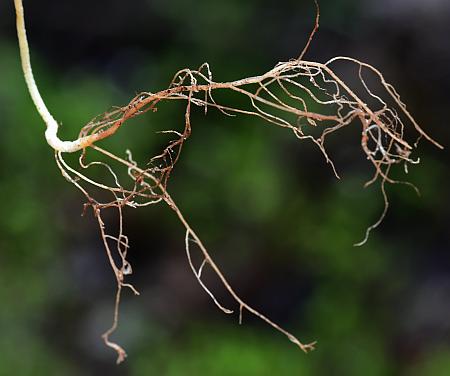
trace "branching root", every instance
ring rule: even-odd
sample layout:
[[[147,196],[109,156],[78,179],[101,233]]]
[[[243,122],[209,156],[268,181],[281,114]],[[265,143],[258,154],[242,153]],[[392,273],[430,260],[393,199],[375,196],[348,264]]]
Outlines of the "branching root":
[[[15,0],[17,15],[17,26],[25,77],[34,101],[47,125],[47,140],[55,150],[56,162],[64,178],[77,187],[86,197],[85,209],[91,208],[98,224],[106,255],[116,279],[117,287],[112,325],[103,335],[104,343],[117,352],[117,363],[122,362],[126,356],[124,349],[110,339],[118,325],[121,296],[124,286],[138,296],[138,291],[126,279],[133,271],[127,259],[129,244],[123,230],[123,212],[125,207],[134,208],[153,205],[163,202],[176,214],[185,230],[185,246],[188,262],[197,281],[223,313],[232,314],[233,310],[222,305],[202,280],[202,273],[206,267],[213,271],[239,308],[239,324],[245,311],[257,317],[286,336],[302,350],[308,352],[314,349],[315,342],[305,344],[242,300],[231,286],[168,192],[168,183],[185,143],[192,134],[191,113],[195,107],[207,114],[210,109],[219,111],[226,116],[246,116],[259,118],[269,125],[277,126],[290,132],[299,140],[309,140],[317,146],[337,178],[338,173],[324,145],[329,136],[349,126],[360,128],[357,141],[364,156],[373,167],[374,173],[367,185],[379,182],[385,205],[378,221],[368,228],[361,245],[367,241],[370,231],[378,226],[386,214],[389,204],[385,188],[388,183],[400,183],[389,175],[392,167],[401,163],[407,172],[408,165],[419,163],[419,158],[413,158],[418,139],[423,138],[441,148],[439,144],[424,132],[416,122],[394,88],[375,67],[352,58],[339,56],[322,63],[305,60],[304,55],[319,25],[319,10],[314,28],[305,47],[298,58],[277,64],[266,73],[229,82],[215,82],[210,68],[207,62],[195,70],[183,69],[177,72],[166,89],[156,92],[143,92],[135,96],[126,106],[115,108],[93,119],[81,129],[78,139],[70,143],[57,138],[57,124],[46,108],[35,84],[30,65],[21,0]],[[120,129],[132,118],[154,111],[168,101],[185,102],[184,117],[181,128],[163,132],[173,138],[162,151],[149,159],[148,164],[139,167],[128,149],[123,158],[98,146],[99,141],[117,135]],[[213,95],[224,90],[244,98],[247,105],[237,107],[216,101]],[[117,233],[109,234],[101,213],[111,209],[117,212],[119,224]],[[336,67],[339,63],[355,67],[356,81],[345,81],[338,75]],[[103,169],[113,183],[99,182],[91,171],[93,167]],[[203,257],[200,266],[194,265],[191,255],[191,243],[198,249]],[[77,166],[64,160],[64,152],[80,152]],[[409,140],[411,132],[416,135]]]

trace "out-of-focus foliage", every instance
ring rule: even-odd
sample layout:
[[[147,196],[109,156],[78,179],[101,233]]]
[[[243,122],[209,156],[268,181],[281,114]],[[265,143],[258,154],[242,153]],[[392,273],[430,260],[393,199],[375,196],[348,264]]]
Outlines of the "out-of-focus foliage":
[[[135,284],[142,294],[139,298],[126,296],[122,306],[121,325],[116,337],[130,353],[126,363],[116,368],[112,351],[104,347],[99,336],[111,322],[114,282],[91,213],[82,218],[82,197],[61,177],[43,137],[43,126],[32,106],[22,78],[14,36],[12,5],[7,1],[0,4],[0,198],[0,375],[126,375],[392,375],[437,376],[450,374],[449,320],[450,314],[449,232],[449,152],[439,152],[422,141],[422,161],[405,176],[421,189],[421,198],[406,186],[388,187],[392,205],[385,221],[363,248],[352,248],[382,210],[382,198],[376,187],[362,189],[371,172],[358,153],[354,130],[330,140],[330,155],[334,157],[343,180],[336,180],[317,149],[272,126],[243,117],[230,119],[212,110],[205,117],[200,109],[192,115],[193,132],[168,188],[238,289],[248,301],[306,341],[318,339],[318,349],[307,357],[277,333],[246,316],[241,327],[235,317],[224,316],[213,306],[190,273],[183,251],[183,233],[172,213],[164,206],[125,212]],[[115,105],[122,105],[138,91],[164,88],[177,69],[210,61],[217,81],[256,74],[299,53],[314,19],[311,2],[235,1],[146,1],[126,8],[121,1],[48,2],[25,2],[35,74],[48,106],[62,125],[62,136],[72,139],[87,120]],[[434,48],[427,30],[435,28],[438,39],[449,11],[444,3],[440,15],[402,13],[400,6],[382,15],[370,1],[341,1],[322,1],[322,27],[307,58],[323,60],[336,53],[354,55],[379,67],[397,87],[422,126],[446,146],[450,140],[445,115],[450,80],[438,67],[449,61],[448,43]],[[110,143],[121,156],[131,146],[137,158],[150,157],[165,140],[154,131],[182,126],[183,112],[175,106],[162,107],[127,126]],[[424,64],[432,65],[424,74]]]

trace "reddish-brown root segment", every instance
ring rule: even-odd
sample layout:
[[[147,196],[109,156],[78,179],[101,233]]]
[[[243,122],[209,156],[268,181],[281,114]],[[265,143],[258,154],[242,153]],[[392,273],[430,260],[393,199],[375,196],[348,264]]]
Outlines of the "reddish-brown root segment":
[[[387,211],[388,203],[385,187],[386,183],[399,183],[389,175],[393,165],[402,164],[406,166],[419,163],[419,159],[413,159],[412,154],[417,144],[406,139],[405,129],[409,126],[416,131],[418,138],[424,138],[437,146],[442,147],[421,129],[409,112],[392,85],[388,83],[380,72],[369,64],[347,57],[336,57],[324,63],[302,60],[319,25],[319,9],[316,1],[317,11],[316,22],[305,47],[297,59],[280,63],[264,74],[229,82],[215,82],[208,64],[204,64],[196,70],[184,69],[176,73],[168,88],[155,93],[145,92],[138,94],[126,106],[117,108],[94,119],[82,128],[79,137],[86,141],[77,167],[72,166],[64,160],[62,152],[55,152],[56,162],[63,176],[83,193],[87,200],[86,207],[91,207],[98,223],[106,254],[117,281],[117,288],[112,326],[103,335],[104,343],[117,352],[117,363],[122,362],[126,356],[124,349],[109,338],[118,326],[121,295],[124,287],[131,289],[136,294],[140,293],[130,284],[125,282],[132,269],[127,259],[128,239],[123,232],[123,210],[125,206],[135,208],[164,202],[174,211],[185,230],[185,250],[189,264],[196,279],[220,310],[227,314],[233,314],[234,310],[224,307],[203,282],[202,274],[206,267],[214,272],[239,308],[239,323],[241,323],[243,311],[247,311],[283,334],[306,353],[314,349],[315,342],[306,344],[245,302],[234,290],[196,233],[191,227],[168,191],[167,185],[175,165],[179,159],[184,144],[191,134],[191,112],[193,107],[202,108],[206,114],[208,109],[213,108],[228,116],[253,116],[292,132],[299,140],[310,140],[317,146],[338,177],[337,171],[325,148],[327,137],[352,124],[359,124],[361,130],[359,142],[361,150],[374,169],[374,176],[367,184],[379,182],[384,200],[385,207],[378,221],[367,229],[366,236],[358,245],[365,244],[371,230],[380,224]],[[156,109],[162,103],[173,100],[186,102],[183,126],[181,130],[168,130],[164,132],[173,136],[173,140],[144,167],[139,167],[127,149],[125,159],[96,145],[100,140],[116,135],[119,129],[130,119]],[[354,89],[337,75],[333,67],[337,63],[353,64],[357,69],[360,88]],[[220,90],[226,90],[247,98],[248,106],[241,108],[215,102],[213,94]],[[117,210],[119,221],[119,232],[114,235],[109,234],[102,219],[102,211],[111,208]],[[111,176],[114,183],[110,185],[95,180],[89,172],[93,165],[103,167]],[[93,196],[90,186],[111,193],[111,201],[101,203]],[[87,163],[88,155],[91,160],[96,152],[109,159],[111,163],[95,161]],[[192,244],[203,258],[199,266],[194,264],[192,257]],[[377,79],[378,88],[371,88],[365,78],[368,74]],[[128,180],[122,182],[117,168],[126,169]]]

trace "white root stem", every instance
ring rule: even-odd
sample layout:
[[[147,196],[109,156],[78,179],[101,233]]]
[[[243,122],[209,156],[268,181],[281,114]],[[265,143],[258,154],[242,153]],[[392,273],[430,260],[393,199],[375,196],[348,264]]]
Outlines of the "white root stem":
[[[94,141],[93,135],[80,138],[73,141],[63,141],[57,135],[59,126],[57,122],[50,113],[43,100],[37,87],[32,70],[28,43],[27,38],[24,17],[24,12],[22,0],[14,0],[16,15],[16,24],[20,53],[22,67],[25,80],[34,105],[44,121],[46,125],[45,135],[47,142],[54,150],[62,152],[75,152],[81,150]]]

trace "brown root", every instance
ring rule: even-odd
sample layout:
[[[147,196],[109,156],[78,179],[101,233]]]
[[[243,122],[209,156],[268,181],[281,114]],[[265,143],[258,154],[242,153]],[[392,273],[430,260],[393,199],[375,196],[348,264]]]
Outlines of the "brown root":
[[[374,175],[367,185],[379,182],[385,204],[384,209],[378,221],[368,228],[364,240],[356,245],[361,245],[366,242],[371,231],[379,225],[386,214],[389,204],[385,188],[387,183],[399,183],[390,177],[390,171],[393,165],[402,164],[406,167],[420,162],[411,156],[417,144],[407,139],[405,129],[409,128],[438,147],[442,147],[420,128],[393,87],[378,70],[368,64],[349,57],[336,57],[324,63],[302,60],[319,25],[319,9],[316,1],[317,11],[316,22],[305,47],[297,59],[279,63],[266,73],[229,82],[215,82],[207,62],[196,70],[184,69],[177,72],[166,89],[154,93],[144,92],[137,95],[124,107],[115,108],[92,120],[82,128],[77,141],[83,140],[83,149],[77,166],[72,166],[63,159],[63,149],[55,152],[56,162],[63,176],[83,193],[97,220],[105,251],[116,280],[117,285],[112,326],[103,334],[104,343],[117,352],[117,363],[122,362],[126,356],[124,348],[109,339],[118,326],[120,301],[123,288],[128,287],[135,295],[140,294],[126,279],[133,271],[126,257],[129,249],[128,240],[123,231],[123,210],[125,206],[133,208],[152,205],[164,202],[174,211],[185,230],[185,249],[188,262],[197,281],[221,311],[230,315],[234,311],[222,305],[202,280],[202,271],[209,267],[216,275],[239,308],[239,323],[242,323],[243,312],[247,312],[257,317],[284,335],[306,353],[314,349],[315,342],[306,344],[242,300],[231,286],[199,237],[191,227],[168,191],[168,182],[186,141],[192,135],[191,112],[195,107],[202,109],[206,114],[209,109],[216,109],[227,116],[239,115],[256,117],[271,125],[286,129],[299,139],[312,141],[319,149],[338,178],[338,173],[324,146],[328,136],[348,126],[359,125],[361,131],[357,140],[365,157],[373,167]],[[154,110],[166,101],[181,101],[186,104],[183,125],[180,130],[163,131],[173,136],[173,140],[158,154],[151,158],[149,165],[139,167],[127,149],[126,160],[96,145],[99,141],[116,135],[121,127],[130,119]],[[342,80],[332,67],[338,62],[356,65],[358,72],[359,90]],[[247,98],[247,106],[237,107],[217,102],[212,95],[219,90],[226,90]],[[109,234],[102,219],[103,211],[112,208],[118,212],[119,227],[118,234]],[[108,184],[97,181],[89,175],[92,166],[99,166],[109,174],[114,183]],[[194,265],[191,255],[191,243],[195,246],[203,257],[200,266]],[[111,163],[97,161],[86,163],[86,155],[98,153],[107,158]],[[108,192],[111,201],[101,202],[92,194],[93,189]],[[368,85],[365,74],[370,74],[377,79],[378,85],[377,91]],[[118,167],[127,170],[126,178],[119,179]]]

